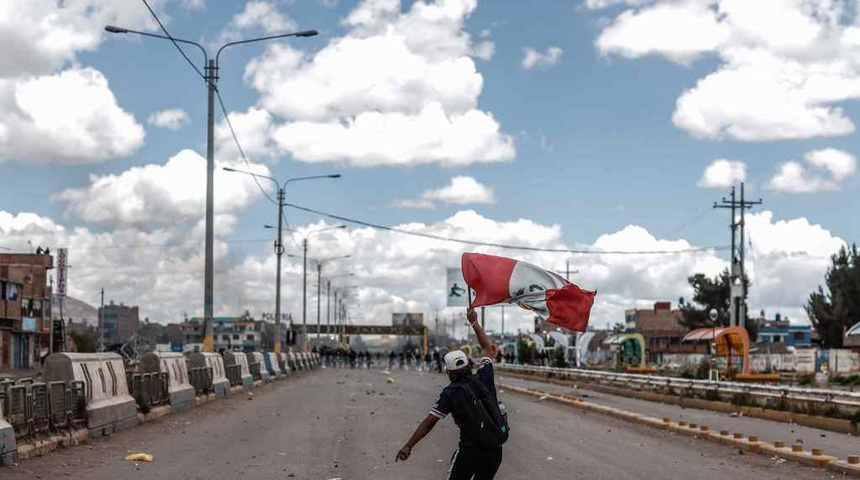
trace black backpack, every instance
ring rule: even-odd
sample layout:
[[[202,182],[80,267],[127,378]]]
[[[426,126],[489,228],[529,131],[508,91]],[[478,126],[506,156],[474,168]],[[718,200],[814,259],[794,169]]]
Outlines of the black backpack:
[[[504,407],[490,391],[487,387],[473,376],[469,376],[454,384],[463,390],[466,405],[465,413],[467,417],[462,428],[470,428],[475,444],[473,446],[490,449],[499,447],[507,441],[510,429],[508,423],[507,414]]]

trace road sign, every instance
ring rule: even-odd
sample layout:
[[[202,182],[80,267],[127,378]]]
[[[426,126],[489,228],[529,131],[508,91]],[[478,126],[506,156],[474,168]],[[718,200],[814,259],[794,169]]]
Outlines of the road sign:
[[[57,271],[57,295],[61,297],[66,296],[66,280],[67,258],[67,248],[58,248]]]
[[[468,306],[468,288],[463,277],[462,270],[459,268],[448,268],[446,274],[446,286],[447,306],[452,307],[464,307]]]

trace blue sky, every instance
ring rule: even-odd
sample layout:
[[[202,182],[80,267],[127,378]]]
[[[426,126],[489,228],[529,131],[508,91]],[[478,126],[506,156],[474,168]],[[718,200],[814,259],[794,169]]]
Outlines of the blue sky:
[[[482,82],[475,96],[455,73],[443,80],[455,100],[441,100],[450,119],[452,103],[478,101],[470,108],[491,116],[500,130],[487,141],[511,140],[516,153],[484,162],[439,159],[422,164],[420,151],[405,161],[369,166],[354,157],[333,154],[314,162],[296,157],[297,139],[249,154],[250,159],[279,179],[337,172],[343,179],[290,185],[288,200],[317,209],[388,225],[422,222],[431,230],[462,211],[473,210],[498,226],[526,219],[537,226],[559,225],[558,237],[547,241],[589,247],[604,235],[618,235],[635,224],[654,238],[619,237],[624,248],[650,250],[661,240],[683,240],[696,247],[728,244],[728,213],[707,209],[728,192],[728,181],[716,189],[697,186],[706,168],[717,158],[745,162],[748,196],[765,199],[763,209],[773,213],[751,237],[764,243],[759,275],[775,277],[788,269],[804,281],[792,298],[762,292],[759,307],[800,310],[804,291],[820,282],[827,256],[839,243],[858,239],[860,227],[852,208],[858,202],[855,133],[836,120],[858,118],[853,83],[823,102],[817,92],[789,92],[787,103],[801,95],[818,115],[763,119],[754,99],[771,91],[761,86],[713,88],[695,99],[696,111],[723,132],[707,136],[689,122],[673,122],[681,97],[714,72],[748,71],[761,64],[741,58],[745,52],[766,50],[775,62],[793,63],[806,82],[825,61],[803,65],[804,55],[779,43],[785,38],[778,30],[751,41],[741,27],[768,18],[791,29],[803,12],[790,0],[756,11],[725,2],[708,2],[710,11],[693,2],[568,1],[564,2],[426,2],[442,11],[468,11],[440,28],[468,35],[471,53],[456,52],[456,44],[437,54],[471,59]],[[100,214],[99,192],[91,189],[91,176],[120,175],[136,166],[161,165],[185,148],[205,154],[205,88],[169,42],[101,33],[98,26],[108,23],[157,32],[142,2],[126,1],[114,12],[104,8],[74,26],[94,39],[43,69],[6,65],[3,80],[16,83],[79,68],[94,68],[106,78],[118,109],[127,113],[146,131],[141,145],[88,162],[29,158],[27,147],[1,154],[0,209],[14,216],[26,211],[68,229],[83,228],[91,235],[122,233],[138,239],[129,227],[154,238],[169,230],[160,221],[151,224]],[[171,34],[216,47],[228,30],[241,38],[268,33],[264,17],[281,16],[281,26],[319,30],[320,36],[287,42],[305,60],[295,71],[281,66],[278,75],[317,78],[310,65],[342,38],[379,35],[415,9],[410,2],[337,2],[333,8],[311,0],[231,2],[185,0],[154,2]],[[266,44],[233,47],[224,54],[219,87],[229,110],[269,109],[274,127],[294,122],[347,122],[356,119],[355,96],[330,103],[335,119],[288,113],[317,106],[315,98],[291,98],[286,85],[254,89],[254,74],[244,75],[249,62],[262,61]],[[615,318],[621,308],[684,295],[685,261],[665,288],[631,290],[624,282],[655,282],[647,268],[609,283],[608,265],[594,265],[593,280],[588,278],[592,260],[573,258],[583,264],[582,285],[597,284],[613,296],[612,306],[599,316],[603,322]],[[438,301],[421,298],[421,284],[437,282],[415,275],[407,289],[373,284],[374,266],[386,260],[368,257],[360,303],[379,313],[398,308],[439,309]],[[221,235],[223,239],[265,239],[271,236],[261,225],[274,222],[274,206],[247,189],[244,198],[230,213],[235,223]],[[466,176],[493,191],[492,200],[478,203],[436,198],[433,208],[405,208],[397,204],[448,185],[454,176]],[[253,262],[262,276],[270,247],[263,242],[230,245],[224,265],[238,281],[249,281],[237,270]],[[363,113],[414,115],[412,100],[435,101],[434,93],[413,94],[406,89],[379,94],[395,106],[365,105]],[[693,49],[686,30],[662,17],[670,9],[713,28],[714,41]],[[10,219],[0,244],[20,248],[26,237],[57,245],[83,240],[13,227]],[[152,113],[180,108],[189,118],[180,129],[159,128],[146,122]],[[370,33],[360,33],[343,20],[360,9],[377,13]],[[154,302],[159,298],[159,281],[148,282],[145,296],[135,287],[123,292],[128,303]],[[562,50],[560,57],[526,69],[523,63],[527,47],[545,55],[551,46]],[[326,64],[329,72],[357,76],[370,59],[355,58],[352,65]],[[229,305],[265,311],[265,295],[247,293]],[[270,12],[242,27],[231,27],[251,3]],[[477,238],[522,240],[494,229],[470,231],[468,221],[462,231]],[[805,169],[776,188],[774,178],[787,161]],[[421,15],[406,31],[416,41],[443,42],[435,30],[420,38]],[[290,223],[300,226],[320,221],[317,216],[289,210]],[[831,74],[842,82],[855,82],[860,68],[851,65]],[[178,257],[179,268],[196,269],[194,253],[164,252]],[[755,76],[778,84],[786,71],[761,69]],[[854,21],[818,26],[848,37]],[[68,189],[83,189],[74,207],[55,195]],[[191,311],[199,308],[198,301],[172,298],[164,303]],[[28,13],[34,19],[59,9],[52,1],[40,1],[43,6]],[[331,238],[330,252],[341,253],[357,240]],[[397,66],[385,66],[379,84],[400,78]],[[486,59],[473,50],[480,42],[492,42],[494,53]],[[835,154],[845,172],[837,179],[827,168]],[[718,271],[720,253],[698,265]],[[563,266],[564,256],[528,258]],[[814,52],[824,40],[814,36],[802,47]],[[814,151],[826,151],[818,165],[804,157]],[[813,260],[788,260],[787,254],[800,251]],[[93,295],[94,285],[80,285],[79,295]],[[733,125],[755,137],[751,140],[731,131]],[[154,316],[169,317],[173,312],[153,308]],[[265,98],[271,92],[287,96],[275,102]],[[170,231],[165,236],[178,239],[189,233]],[[180,217],[191,228],[200,218]],[[203,180],[187,177],[177,188]],[[786,246],[786,236],[801,242]],[[517,234],[529,239],[530,227]],[[187,295],[198,295],[192,282]],[[143,204],[144,211],[163,211]],[[0,109],[16,107],[2,101]],[[200,65],[196,51],[188,53]]]

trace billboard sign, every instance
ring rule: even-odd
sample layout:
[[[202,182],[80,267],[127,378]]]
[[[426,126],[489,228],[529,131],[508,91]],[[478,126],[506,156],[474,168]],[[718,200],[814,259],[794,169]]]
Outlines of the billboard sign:
[[[396,327],[420,327],[424,325],[423,317],[423,313],[392,313],[392,325]]]
[[[468,288],[463,277],[462,270],[459,268],[448,268],[446,274],[446,285],[447,307],[467,307],[469,302]]]
[[[57,295],[61,297],[66,296],[66,280],[67,258],[67,249],[65,248],[58,249],[57,268]]]

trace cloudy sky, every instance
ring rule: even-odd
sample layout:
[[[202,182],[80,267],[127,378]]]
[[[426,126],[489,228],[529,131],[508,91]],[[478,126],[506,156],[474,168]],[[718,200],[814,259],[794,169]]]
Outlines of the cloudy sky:
[[[728,212],[710,208],[737,182],[746,181],[748,196],[765,200],[748,218],[751,307],[802,321],[805,296],[822,281],[830,253],[859,237],[856,126],[860,112],[860,5],[850,0],[579,0],[535,2],[348,0],[150,0],[170,34],[202,43],[212,54],[223,42],[302,29],[319,29],[320,36],[230,47],[222,53],[219,88],[249,166],[244,162],[220,112],[216,129],[217,165],[246,168],[282,179],[340,172],[342,179],[289,184],[287,201],[320,211],[415,232],[480,241],[586,251],[593,253],[532,253],[466,246],[349,224],[350,228],[310,235],[310,257],[353,256],[325,265],[324,274],[356,273],[333,283],[358,286],[350,312],[355,322],[388,324],[391,312],[416,311],[449,319],[453,311],[444,307],[445,268],[457,265],[460,252],[474,250],[516,257],[559,270],[569,261],[578,285],[599,291],[592,319],[596,326],[623,320],[623,310],[690,296],[685,277],[696,272],[716,273],[726,266],[725,250],[652,255],[611,255],[598,252],[672,250],[729,245]],[[158,26],[141,0],[6,0],[0,3],[0,36],[7,47],[0,64],[0,246],[25,252],[32,245],[70,248],[69,294],[94,304],[103,286],[109,299],[137,305],[152,321],[167,322],[202,313],[206,93],[201,79],[168,41],[103,32],[107,23],[158,34]],[[215,298],[217,314],[273,311],[275,263],[272,232],[262,226],[276,221],[276,209],[252,178],[219,170],[216,174]],[[288,208],[288,251],[299,254],[302,235],[339,222],[318,214]],[[301,316],[301,264],[288,258],[284,268],[284,310]],[[508,328],[525,327],[529,316],[508,310]],[[189,48],[188,57],[202,69],[201,52]],[[497,312],[490,312],[490,328],[497,328]]]

